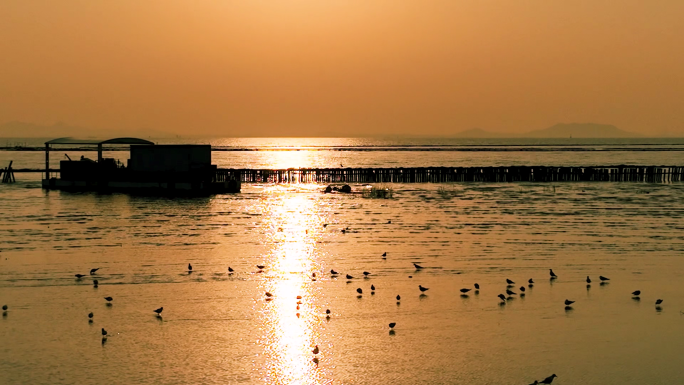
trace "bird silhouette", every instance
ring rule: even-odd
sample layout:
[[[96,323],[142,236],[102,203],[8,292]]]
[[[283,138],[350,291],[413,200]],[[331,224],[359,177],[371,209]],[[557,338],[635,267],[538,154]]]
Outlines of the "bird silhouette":
[[[230,267],[228,267],[228,271],[229,273],[233,273],[234,271],[234,269]]]
[[[463,288],[459,290],[461,291],[460,292],[464,294],[468,293],[468,292],[472,290],[468,288]]]
[[[658,305],[662,304],[663,300],[661,299],[657,299],[656,303],[654,304]]]
[[[342,229],[341,232],[341,233],[346,234],[346,229]]]
[[[371,290],[375,291],[373,290],[375,290],[375,286],[373,285],[371,285]]]
[[[540,382],[538,383],[543,384],[551,384],[556,377],[558,376],[554,374],[552,374],[552,375],[546,378]]]
[[[392,329],[396,326],[396,323],[394,322],[390,323],[389,324],[389,328]]]
[[[499,298],[503,301],[504,301],[505,303],[506,299],[505,295],[501,294],[499,294],[498,297]]]
[[[97,280],[93,280],[93,284],[95,288],[96,287],[97,288],[99,284],[99,281]]]
[[[161,307],[159,308],[154,310],[154,312],[158,315],[160,315],[162,313],[163,309],[163,307]]]
[[[261,270],[263,270],[265,267],[265,265],[256,265],[257,268]]]
[[[270,297],[269,298],[273,296],[273,294],[269,292],[267,292],[265,293],[266,297]]]
[[[92,313],[91,311],[88,315],[88,318],[91,319],[94,317],[93,311]]]
[[[506,279],[506,281],[508,285],[512,285],[516,283],[515,282],[509,279]]]
[[[312,350],[313,354],[317,355],[319,352],[320,351],[318,346],[316,345],[314,349]]]
[[[331,314],[331,313],[330,309],[326,309],[326,314],[329,314],[327,315]]]
[[[592,282],[589,276],[587,276],[586,281],[589,285],[591,282]]]
[[[507,289],[506,292],[509,296],[512,295],[516,295],[516,293],[509,289]]]
[[[526,290],[524,286],[522,286],[518,289],[524,294],[525,290]]]
[[[557,277],[557,276],[553,271],[552,269],[549,269],[550,278],[552,279],[556,279]]]
[[[90,275],[94,275],[100,268],[94,268],[90,270]]]
[[[396,298],[397,301],[400,301],[401,300],[401,296],[399,295],[397,295]]]
[[[636,297],[640,296],[641,292],[640,290],[637,290],[631,293],[633,294],[631,295],[638,296]]]
[[[105,337],[106,337],[108,333],[107,332],[103,327],[101,330],[101,333],[104,338]]]
[[[475,283],[474,286],[476,290],[479,290],[480,289],[480,285],[477,283]]]
[[[4,311],[8,310],[8,305],[3,305],[2,308],[3,312]]]
[[[599,276],[599,279],[603,282],[608,281],[611,279],[603,276]]]
[[[354,277],[348,274],[346,274],[346,279],[353,279]]]
[[[534,284],[534,282],[532,278],[531,277],[528,281],[529,284]]]
[[[387,252],[384,252],[382,255],[383,258],[386,258],[387,256]]]
[[[566,306],[569,306],[576,302],[577,301],[573,301],[566,299],[565,302],[564,302]]]
[[[415,268],[415,269],[419,270],[424,268],[416,263],[413,263],[413,264]]]
[[[364,270],[363,275],[367,277],[368,276],[370,275],[370,272],[365,271]]]
[[[192,271],[193,269],[191,264],[189,262],[188,264],[188,271]]]
[[[82,278],[86,276],[83,274],[75,274],[75,276],[77,279],[81,279]]]
[[[339,274],[338,272],[333,269],[331,269],[330,272],[331,275],[335,275]]]
[[[109,297],[104,297],[105,300],[109,302],[110,302],[114,299],[112,297],[108,296]]]
[[[425,287],[424,287],[421,285],[419,285],[419,288],[421,292],[425,292],[426,291],[430,289]]]
[[[363,292],[361,288],[357,288],[356,290],[358,294],[362,294]]]

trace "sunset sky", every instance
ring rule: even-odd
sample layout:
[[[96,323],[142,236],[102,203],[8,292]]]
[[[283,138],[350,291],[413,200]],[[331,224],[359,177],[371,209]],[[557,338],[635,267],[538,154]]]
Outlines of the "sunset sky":
[[[11,120],[48,125],[58,121],[96,129],[152,129],[186,135],[253,136],[445,135],[473,128],[512,133],[547,127],[559,122],[589,122],[613,124],[625,130],[647,134],[684,134],[684,1],[680,0],[287,0],[101,1],[81,0],[5,0],[0,3],[0,124]]]

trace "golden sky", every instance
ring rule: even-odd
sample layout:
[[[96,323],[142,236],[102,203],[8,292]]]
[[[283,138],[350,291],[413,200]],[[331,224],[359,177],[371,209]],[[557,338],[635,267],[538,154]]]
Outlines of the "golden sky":
[[[445,135],[474,127],[512,133],[547,127],[559,122],[609,123],[631,132],[684,134],[684,0],[156,0],[1,0],[0,5],[0,123],[14,120],[42,124],[64,121],[72,125],[108,129],[148,128],[176,133],[227,136],[347,136],[376,134]]]

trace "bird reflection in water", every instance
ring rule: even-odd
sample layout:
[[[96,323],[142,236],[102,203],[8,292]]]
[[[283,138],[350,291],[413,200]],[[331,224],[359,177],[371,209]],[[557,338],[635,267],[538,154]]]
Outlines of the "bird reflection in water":
[[[264,203],[265,222],[270,228],[270,234],[272,248],[265,257],[269,275],[258,292],[272,294],[272,302],[261,301],[256,303],[261,313],[264,333],[261,343],[265,351],[265,383],[300,383],[304,384],[323,383],[326,361],[331,356],[320,342],[320,331],[324,322],[323,311],[316,302],[316,289],[317,281],[311,279],[313,271],[322,271],[317,263],[318,252],[316,248],[318,237],[316,229],[320,229],[322,221],[317,212],[312,201],[303,194],[276,194],[279,187],[275,186],[273,199]],[[327,318],[331,314],[326,312]]]

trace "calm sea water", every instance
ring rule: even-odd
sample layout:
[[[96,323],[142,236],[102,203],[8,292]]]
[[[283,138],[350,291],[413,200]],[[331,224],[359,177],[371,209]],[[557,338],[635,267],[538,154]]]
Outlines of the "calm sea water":
[[[427,184],[393,185],[393,199],[371,199],[358,195],[321,194],[321,185],[243,185],[243,193],[194,199],[157,199],[119,194],[104,195],[43,191],[37,178],[19,174],[17,184],[0,186],[0,303],[10,306],[0,320],[0,371],[3,384],[192,384],[526,384],[557,373],[555,384],[672,384],[684,382],[681,366],[684,349],[684,185],[613,183],[520,184]],[[553,163],[588,156],[606,157],[620,163],[681,164],[680,151],[634,151],[573,152],[483,151],[221,151],[217,159],[265,167],[358,165],[398,161],[403,166],[430,165],[434,162],[470,162],[475,154],[481,162],[503,162],[509,158],[522,164]],[[536,284],[503,306],[496,296],[506,290],[506,278],[515,280],[514,291],[534,277]],[[43,153],[0,151],[0,157],[39,167]],[[481,290],[462,297],[459,291],[478,282]],[[611,277],[610,284],[599,285],[598,275]],[[550,282],[547,269],[552,268],[560,278]],[[572,309],[565,310],[564,299],[576,300]],[[633,290],[642,290],[640,300],[632,299]],[[654,304],[657,298],[665,299],[660,310]],[[152,312],[163,305],[162,319]],[[101,268],[94,277],[88,275],[90,268]],[[319,346],[318,364],[311,350]],[[583,146],[602,146],[606,143],[579,143]],[[103,344],[101,327],[110,335]],[[587,274],[595,281],[588,287],[585,281]],[[422,296],[418,284],[430,288]],[[331,278],[330,268],[342,273]],[[103,297],[115,298],[108,307]],[[416,271],[414,261],[426,267]],[[390,334],[389,322],[398,324]],[[73,274],[87,274],[78,281]]]

